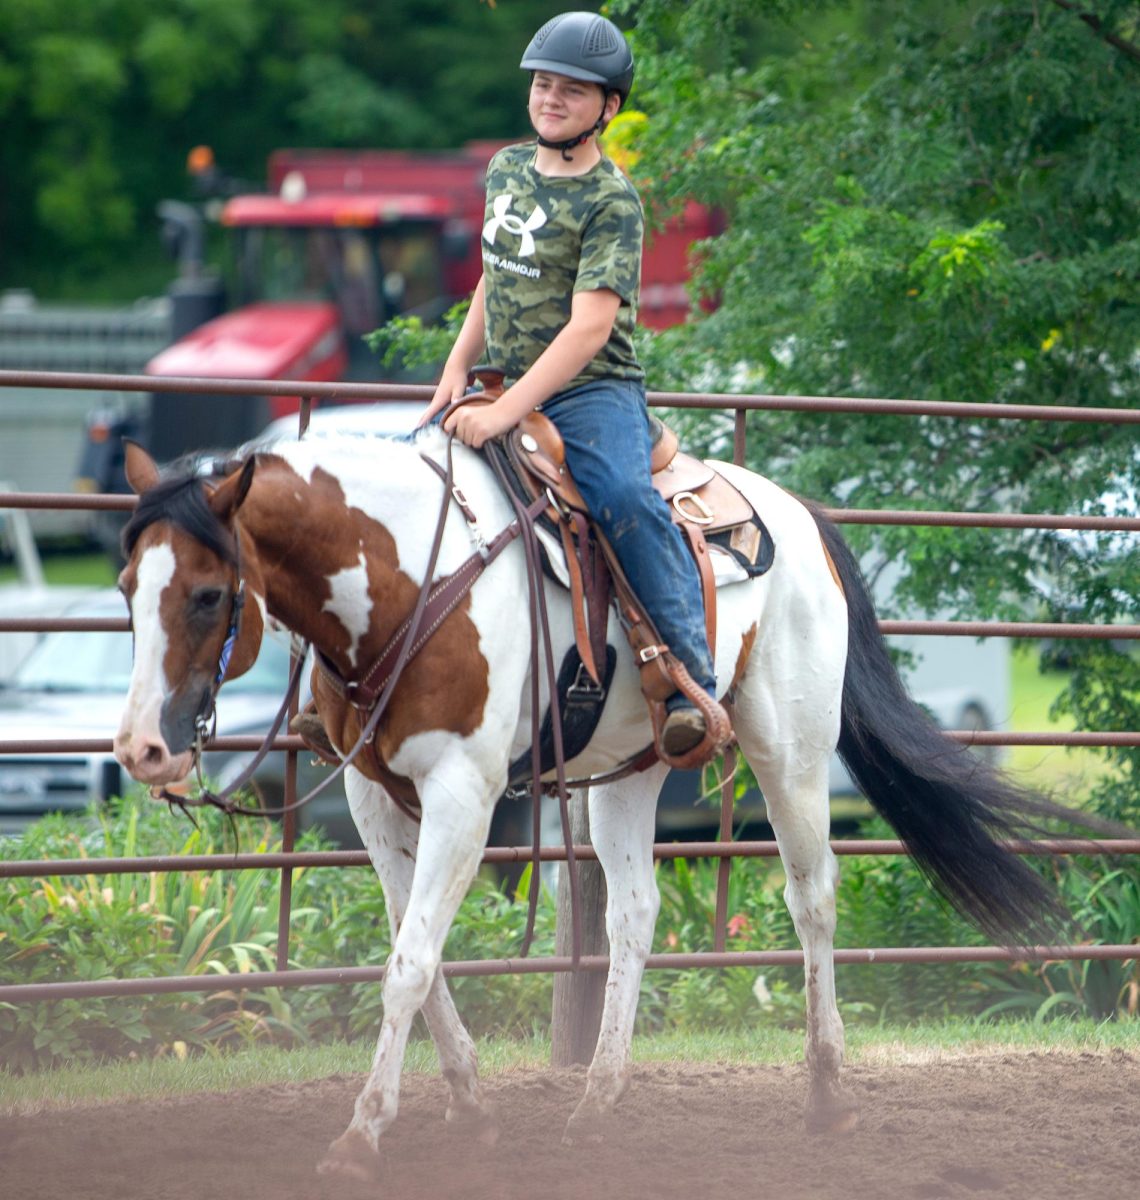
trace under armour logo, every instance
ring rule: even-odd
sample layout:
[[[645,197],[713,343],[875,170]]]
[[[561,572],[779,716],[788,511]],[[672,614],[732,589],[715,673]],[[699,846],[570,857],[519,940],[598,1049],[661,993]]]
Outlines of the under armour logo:
[[[495,243],[498,230],[503,228],[520,238],[519,257],[533,256],[535,250],[535,242],[532,231],[539,229],[547,222],[547,215],[540,206],[536,206],[533,212],[525,221],[519,216],[510,212],[513,199],[510,194],[505,193],[496,197],[493,202],[494,217],[486,222],[482,232],[483,238],[491,244]]]

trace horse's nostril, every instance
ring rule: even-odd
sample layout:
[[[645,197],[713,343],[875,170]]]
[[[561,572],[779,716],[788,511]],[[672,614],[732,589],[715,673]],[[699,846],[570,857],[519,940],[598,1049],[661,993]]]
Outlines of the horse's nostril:
[[[142,757],[142,761],[152,765],[163,761],[165,756],[162,750],[158,745],[151,743],[146,746]]]

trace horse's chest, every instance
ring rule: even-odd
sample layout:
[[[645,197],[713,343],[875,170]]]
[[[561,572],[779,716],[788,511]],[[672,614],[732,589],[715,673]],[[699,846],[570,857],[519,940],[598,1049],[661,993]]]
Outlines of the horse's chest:
[[[366,775],[386,784],[381,776],[407,739],[420,733],[441,732],[467,737],[482,725],[489,694],[489,669],[480,649],[479,633],[469,615],[467,600],[446,618],[402,669],[381,718],[367,756],[358,765]],[[371,714],[371,709],[351,704],[339,682],[319,671],[314,680],[314,696],[328,733],[343,752],[354,745]],[[375,679],[375,693],[385,690],[385,679]]]

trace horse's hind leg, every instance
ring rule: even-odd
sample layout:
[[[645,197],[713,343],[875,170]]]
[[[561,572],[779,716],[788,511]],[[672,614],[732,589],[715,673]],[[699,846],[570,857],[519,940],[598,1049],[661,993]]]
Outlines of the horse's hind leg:
[[[607,886],[606,927],[610,948],[610,959],[599,1038],[587,1077],[587,1091],[566,1126],[565,1141],[600,1137],[605,1121],[628,1085],[630,1047],[644,965],[650,951],[659,904],[652,852],[657,797],[667,770],[661,765],[618,783],[590,789],[589,806],[591,839],[604,872]]]
[[[829,656],[823,654],[822,622],[813,635],[818,649],[813,693],[788,703],[792,688],[780,689],[773,680],[796,678],[804,664],[782,659],[783,642],[745,680],[737,695],[735,726],[742,751],[760,783],[787,880],[783,895],[804,952],[804,986],[808,1023],[805,1051],[809,1077],[809,1096],[805,1114],[809,1129],[838,1131],[853,1128],[856,1116],[840,1087],[840,1070],[844,1056],[844,1030],[835,1001],[835,885],[840,876],[830,844],[829,759],[838,731],[839,696],[842,684],[842,646]]]
[[[844,1050],[844,1033],[836,1002],[833,953],[836,922],[835,891],[839,870],[829,843],[830,817],[828,785],[829,755],[825,749],[812,749],[821,742],[800,730],[800,737],[789,737],[775,716],[765,731],[772,736],[761,743],[751,730],[766,727],[744,719],[738,705],[736,729],[743,750],[753,768],[764,795],[786,877],[785,898],[804,952],[807,1032],[805,1054],[809,1077],[809,1094],[805,1115],[809,1131],[846,1132],[857,1122],[854,1106],[846,1099],[839,1080]]]
[[[320,1169],[370,1178],[379,1166],[375,1154],[381,1132],[395,1119],[399,1072],[411,1020],[418,1007],[423,1013],[451,1093],[446,1119],[469,1127],[485,1142],[494,1143],[499,1131],[493,1110],[482,1094],[477,1075],[477,1056],[474,1044],[457,1013],[438,960],[446,930],[471,878],[469,871],[457,871],[455,888],[446,888],[456,905],[447,904],[441,929],[428,951],[435,961],[426,991],[413,963],[401,951],[400,929],[405,925],[411,901],[420,826],[399,809],[382,788],[346,774],[346,789],[354,819],[384,889],[393,948],[384,985],[384,1019],[370,1075],[358,1099],[352,1124],[332,1146]],[[482,846],[477,829],[471,833],[476,850]],[[481,824],[483,839],[486,835],[485,822]],[[426,930],[427,920],[417,922]]]

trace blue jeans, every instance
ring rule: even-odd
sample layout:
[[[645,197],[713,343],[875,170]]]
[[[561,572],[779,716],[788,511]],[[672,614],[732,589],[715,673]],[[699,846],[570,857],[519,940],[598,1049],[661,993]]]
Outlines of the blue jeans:
[[[706,633],[703,596],[697,569],[681,531],[673,524],[667,504],[650,484],[650,438],[644,386],[638,381],[604,379],[567,390],[542,403],[542,412],[553,421],[564,439],[566,463],[590,511],[609,540],[625,574],[665,643],[686,667],[696,683],[715,698],[715,676]]]

